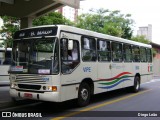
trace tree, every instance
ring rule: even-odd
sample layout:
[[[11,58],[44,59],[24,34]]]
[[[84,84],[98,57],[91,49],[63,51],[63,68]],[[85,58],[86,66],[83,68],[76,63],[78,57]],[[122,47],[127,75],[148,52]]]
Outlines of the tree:
[[[7,16],[1,16],[2,20],[3,18],[4,26],[3,24],[1,31],[0,29],[0,34],[4,34],[6,39],[0,46],[11,47],[11,45],[13,38],[14,33],[20,29],[20,18],[13,17]],[[73,23],[69,20],[64,17],[63,17],[61,13],[54,12],[50,12],[52,13],[49,13],[43,16],[37,18],[33,20],[33,26],[47,25],[56,24],[62,24],[73,25]]]
[[[150,41],[149,40],[144,37],[146,36],[140,35],[142,36],[136,35],[138,36],[134,36],[130,39],[137,42],[145,43],[146,44],[150,44]],[[152,53],[154,58],[157,53],[157,51],[153,48],[152,49]]]
[[[73,25],[73,23],[69,20],[64,17],[63,16],[61,13],[56,12],[52,12],[50,13],[49,13],[45,15],[34,19],[33,22],[33,26],[48,25],[58,24]]]
[[[15,17],[5,16],[1,16],[2,20],[3,18],[3,23],[4,23],[1,30],[0,29],[0,34],[4,34],[2,35],[6,38],[4,42],[5,43],[1,43],[6,47],[4,48],[11,47],[11,43],[13,42],[11,42],[13,38],[14,33],[18,30],[20,29],[20,19]]]
[[[91,8],[90,13],[80,15],[78,18],[78,20],[76,26],[80,28],[86,29],[98,32],[111,35],[128,39],[132,39],[131,38],[133,32],[132,28],[134,21],[130,18],[131,16],[130,14],[126,14],[126,15],[119,13],[121,12],[117,10],[115,11],[110,11],[107,9],[100,9],[96,10],[92,9]]]
[[[149,40],[144,37],[146,36],[141,35],[143,36],[136,35],[138,36],[134,36],[130,39],[137,42],[145,43],[146,44],[150,44],[150,41]]]

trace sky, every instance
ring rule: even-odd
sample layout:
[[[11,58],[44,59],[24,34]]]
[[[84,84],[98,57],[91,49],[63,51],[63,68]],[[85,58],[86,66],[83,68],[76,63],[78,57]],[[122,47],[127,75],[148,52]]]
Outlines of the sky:
[[[97,9],[102,8],[112,10],[110,11],[116,10],[120,10],[122,14],[131,14],[131,18],[135,21],[134,28],[134,34],[137,34],[137,31],[139,27],[148,26],[148,24],[151,24],[152,26],[152,41],[155,43],[160,44],[160,9],[160,5],[158,0],[84,0],[86,1],[81,1],[80,5],[82,9],[86,12],[91,8]]]

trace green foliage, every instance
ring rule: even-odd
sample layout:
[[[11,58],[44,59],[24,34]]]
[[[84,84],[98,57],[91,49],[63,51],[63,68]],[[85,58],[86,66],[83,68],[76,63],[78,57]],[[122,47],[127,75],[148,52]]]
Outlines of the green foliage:
[[[5,16],[1,16],[2,20],[3,18],[4,26],[3,24],[1,31],[0,29],[0,34],[5,34],[6,40],[2,43],[0,44],[1,48],[3,46],[7,47],[11,47],[13,37],[14,33],[20,29],[20,19],[15,17]],[[73,25],[73,23],[69,20],[63,17],[62,14],[56,12],[52,12],[50,13],[40,17],[33,20],[33,26],[47,25],[56,24],[60,24]]]
[[[139,35],[136,36],[131,38],[131,40],[138,42],[145,43],[145,44],[149,44],[151,42],[149,40],[144,37],[146,36],[137,36]]]
[[[16,31],[20,29],[20,25],[19,27],[20,23],[20,19],[15,17],[5,16],[1,16],[1,18],[2,18],[4,23],[1,30],[0,29],[0,34],[5,34],[6,40],[5,39],[4,43],[1,44],[1,46],[4,45],[6,47],[11,47],[13,36]]]
[[[152,53],[154,58],[158,52],[157,52],[155,48],[152,48]]]
[[[94,31],[102,33],[111,35],[128,39],[132,39],[131,38],[133,32],[132,27],[134,22],[131,18],[130,20],[131,15],[129,14],[125,15],[120,13],[120,11],[111,11],[103,9],[99,9],[97,10],[91,9],[90,12],[92,13],[83,14],[78,17],[78,20],[76,26],[77,27]]]
[[[33,26],[48,25],[58,24],[73,25],[73,23],[69,20],[62,16],[62,14],[57,12],[53,12],[49,13],[43,16],[37,18],[33,20]]]

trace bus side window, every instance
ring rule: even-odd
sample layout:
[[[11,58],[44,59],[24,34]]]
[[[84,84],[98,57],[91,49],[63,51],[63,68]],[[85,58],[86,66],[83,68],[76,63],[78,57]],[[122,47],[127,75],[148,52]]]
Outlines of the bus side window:
[[[82,37],[82,42],[81,40],[82,44],[81,43],[82,51],[82,60],[86,62],[87,61],[96,61],[97,57],[96,52],[96,42],[94,38],[88,37]]]
[[[10,65],[11,63],[11,51],[5,51],[7,52],[3,51],[1,52],[0,53],[0,65]]]
[[[98,56],[98,60],[101,61],[110,61],[111,59],[111,52],[110,45],[110,41],[102,40],[98,40],[97,44]]]
[[[146,48],[142,48],[141,46],[140,51],[140,56],[141,62],[147,62],[147,61]]]
[[[122,62],[123,59],[122,54],[122,44],[117,42],[112,42],[112,60],[116,62]]]
[[[134,46],[132,47],[133,57],[133,61],[136,62],[140,62],[140,50],[138,46]]]
[[[127,44],[124,44],[123,47],[123,56],[124,62],[132,62],[132,52],[131,45]]]
[[[61,53],[62,69],[62,73],[66,74],[71,73],[74,69],[79,63],[80,62],[79,51],[79,42],[75,40],[73,40],[73,48],[72,50],[68,50],[67,44],[68,46],[68,40],[66,39],[61,39]]]
[[[152,54],[151,49],[148,49],[146,50],[147,54],[147,62],[152,62]]]

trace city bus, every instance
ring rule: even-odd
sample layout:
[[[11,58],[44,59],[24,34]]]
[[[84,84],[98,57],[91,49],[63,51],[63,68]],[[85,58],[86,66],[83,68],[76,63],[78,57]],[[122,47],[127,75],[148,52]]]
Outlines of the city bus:
[[[49,25],[45,26],[41,26],[23,29],[15,33],[14,38],[12,50],[12,59],[11,66],[9,71],[10,75],[10,94],[13,99],[19,98],[39,100],[44,101],[61,102],[73,99],[77,99],[76,100],[79,106],[86,106],[89,102],[92,95],[100,93],[114,90],[123,88],[127,88],[134,92],[138,92],[140,88],[140,84],[147,82],[152,79],[152,73],[153,75],[152,66],[153,66],[152,59],[151,45],[141,43],[112,36],[91,31],[69,26],[63,25]]]
[[[11,54],[12,48],[2,48],[4,47],[0,48],[0,85],[9,85],[9,76],[8,72],[11,61]]]

